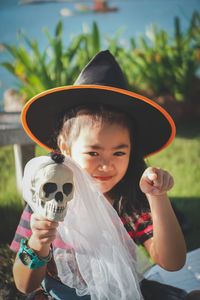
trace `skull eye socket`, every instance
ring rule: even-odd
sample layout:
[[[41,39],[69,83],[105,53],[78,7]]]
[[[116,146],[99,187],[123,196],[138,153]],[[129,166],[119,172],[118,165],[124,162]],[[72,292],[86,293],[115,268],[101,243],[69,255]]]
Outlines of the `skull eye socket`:
[[[66,196],[68,196],[72,191],[73,185],[70,183],[65,183],[63,186],[63,191]]]
[[[50,183],[45,183],[43,187],[43,191],[45,192],[45,197],[48,197],[50,193],[52,193],[56,191],[57,189],[57,185],[54,183],[52,183],[48,182]]]

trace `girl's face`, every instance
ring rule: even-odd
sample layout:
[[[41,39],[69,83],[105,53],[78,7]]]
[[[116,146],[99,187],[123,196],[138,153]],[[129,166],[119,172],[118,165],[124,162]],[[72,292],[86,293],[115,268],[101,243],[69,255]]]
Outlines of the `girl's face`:
[[[73,142],[71,147],[70,156],[84,169],[93,177],[101,191],[104,194],[108,192],[122,179],[126,172],[128,167],[131,147],[130,137],[129,130],[121,125],[104,123],[103,125],[84,126],[80,131],[78,138]]]

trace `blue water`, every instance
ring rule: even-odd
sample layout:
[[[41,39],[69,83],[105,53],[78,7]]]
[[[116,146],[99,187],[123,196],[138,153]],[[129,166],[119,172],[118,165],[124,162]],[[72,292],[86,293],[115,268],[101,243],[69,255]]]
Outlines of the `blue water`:
[[[120,9],[116,12],[111,12],[103,14],[99,14],[90,12],[83,13],[75,11],[75,2],[50,3],[42,4],[18,5],[19,0],[0,0],[0,46],[2,43],[17,44],[17,34],[19,30],[25,31],[31,39],[38,39],[41,50],[47,45],[47,39],[42,30],[45,26],[52,35],[56,24],[60,18],[63,22],[64,28],[65,44],[69,43],[72,34],[76,35],[83,31],[83,24],[91,25],[93,21],[97,21],[102,37],[102,41],[105,34],[112,36],[116,33],[119,28],[124,26],[125,28],[120,37],[121,42],[126,43],[131,36],[136,37],[140,34],[144,35],[148,26],[153,23],[172,34],[174,29],[174,16],[180,17],[182,29],[185,30],[188,26],[189,21],[194,11],[197,10],[200,12],[200,0],[118,0],[109,2],[109,6],[116,6]],[[2,103],[4,91],[10,87],[15,88],[16,79],[0,66],[0,104]],[[69,8],[75,15],[66,17],[61,16],[60,11],[63,8]],[[0,50],[0,62],[7,60],[5,55]],[[92,1],[84,1],[84,5],[92,5]],[[102,47],[106,48],[105,43]],[[80,4],[80,0],[76,2]]]

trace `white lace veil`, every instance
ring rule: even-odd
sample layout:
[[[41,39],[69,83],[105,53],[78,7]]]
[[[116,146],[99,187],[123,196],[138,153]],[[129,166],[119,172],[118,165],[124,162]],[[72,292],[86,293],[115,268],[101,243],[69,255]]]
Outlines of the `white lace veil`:
[[[90,295],[92,300],[139,300],[143,299],[139,286],[143,271],[150,267],[150,262],[132,240],[126,230],[116,211],[105,198],[99,190],[90,176],[83,170],[70,158],[65,158],[64,163],[73,171],[75,191],[74,197],[68,204],[67,214],[63,222],[59,223],[57,237],[62,240],[67,247],[54,247],[54,257],[61,281],[68,286],[76,289],[77,296]],[[25,200],[36,213],[37,208],[32,200],[31,185],[31,181],[38,169],[52,163],[52,158],[45,156],[32,159],[26,166],[23,181],[23,196]],[[140,263],[138,263],[138,254]]]

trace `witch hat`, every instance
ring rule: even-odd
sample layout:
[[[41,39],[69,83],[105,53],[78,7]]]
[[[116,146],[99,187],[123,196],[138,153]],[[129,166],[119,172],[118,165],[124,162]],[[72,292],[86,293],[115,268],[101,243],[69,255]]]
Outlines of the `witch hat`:
[[[48,90],[37,95],[30,100],[25,106],[22,112],[22,123],[26,132],[35,142],[51,151],[55,151],[57,146],[53,138],[60,113],[81,105],[94,104],[100,104],[109,106],[124,112],[132,118],[137,126],[137,142],[144,158],[160,151],[169,145],[175,136],[175,125],[171,117],[164,109],[154,102],[145,97],[127,90],[126,82],[119,65],[110,52],[107,50],[98,53],[86,66],[82,71],[73,86],[63,86]]]

